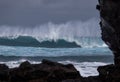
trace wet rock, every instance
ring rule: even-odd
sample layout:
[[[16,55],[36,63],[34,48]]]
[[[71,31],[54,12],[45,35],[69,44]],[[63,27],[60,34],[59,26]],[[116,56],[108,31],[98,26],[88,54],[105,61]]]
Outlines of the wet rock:
[[[115,64],[105,66],[101,66],[98,68],[99,76],[103,82],[120,82],[120,0],[98,0],[99,2],[99,6],[98,4],[96,8],[100,11],[100,16],[101,20],[100,24],[102,32],[102,38],[104,41],[109,47],[112,51],[114,55],[114,62]]]
[[[75,69],[73,65],[69,64],[70,65],[65,65],[55,62],[54,62],[47,60],[43,60],[41,64],[30,64],[28,61],[24,62],[19,66],[21,67],[10,69],[9,75],[10,73],[9,80],[11,82],[60,82],[67,79],[73,79],[82,78],[78,71]]]
[[[6,65],[2,64],[0,66],[1,66],[0,75],[0,82],[101,82],[101,80],[98,76],[92,77],[86,77],[86,78],[81,76],[80,74],[72,64],[68,64],[66,65],[59,63],[48,60],[44,60],[46,59],[42,60],[42,63],[38,64],[31,64],[27,61],[24,62],[20,64],[20,66],[15,68],[11,68],[9,69]]]
[[[79,79],[68,79],[63,81],[61,82],[83,82]]]
[[[100,76],[89,76],[91,77],[87,77],[82,80],[82,82],[102,82],[101,78],[98,77]]]
[[[0,71],[7,70],[9,69],[8,66],[7,66],[4,64],[0,64]]]
[[[104,41],[109,47],[113,52],[114,54],[114,58],[115,64],[120,64],[120,0],[99,0],[99,5],[97,5],[97,8],[100,12],[100,16],[101,20],[100,24],[102,32],[102,38]]]
[[[108,82],[119,82],[120,80],[120,65],[115,65],[111,64],[111,65],[104,66],[100,66],[98,69],[99,73],[100,73],[99,77],[103,80],[101,81]]]
[[[22,68],[27,67],[31,65],[28,61],[24,61],[26,62],[21,63],[19,67]]]
[[[0,81],[4,81],[8,80],[8,71],[7,70],[9,69],[8,66],[7,66],[4,64],[0,64]]]

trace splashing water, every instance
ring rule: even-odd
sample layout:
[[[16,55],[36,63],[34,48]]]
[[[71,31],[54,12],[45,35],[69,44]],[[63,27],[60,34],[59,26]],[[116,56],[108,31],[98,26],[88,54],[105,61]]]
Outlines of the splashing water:
[[[29,27],[13,26],[9,26],[3,25],[5,26],[0,26],[0,37],[6,37],[10,39],[16,39],[20,37],[20,36],[24,36],[31,37],[31,40],[36,40],[36,42],[40,42],[53,40],[56,41],[62,39],[69,42],[74,42],[79,45],[83,47],[106,47],[106,46],[103,42],[100,37],[100,33],[99,24],[98,25],[99,20],[95,18],[93,18],[89,20],[82,22],[84,21],[72,21],[61,24],[55,24],[51,22],[50,22],[46,24],[41,25],[33,27]]]
[[[12,37],[23,36],[30,36],[35,37],[41,39],[52,39],[57,40],[55,39],[65,38],[70,39],[76,37],[95,37],[100,36],[100,31],[98,23],[99,21],[97,19],[93,18],[94,19],[91,19],[87,21],[73,21],[72,23],[72,21],[61,24],[55,24],[51,22],[50,22],[46,24],[41,25],[33,27],[29,27],[13,26],[9,26],[3,25],[5,26],[0,26],[0,34],[1,38],[3,36],[12,36],[10,37],[14,36]]]

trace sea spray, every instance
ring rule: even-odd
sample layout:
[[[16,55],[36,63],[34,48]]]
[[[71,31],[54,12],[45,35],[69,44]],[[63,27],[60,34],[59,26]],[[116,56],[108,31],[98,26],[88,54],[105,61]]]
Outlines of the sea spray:
[[[71,39],[75,37],[96,37],[100,36],[100,32],[99,25],[98,26],[99,20],[94,18],[86,21],[71,21],[64,23],[60,24],[56,24],[51,22],[45,23],[47,24],[38,25],[34,27],[30,27],[14,26],[8,26],[6,25],[0,26],[0,35],[1,37],[6,36],[16,37],[19,36],[30,36],[38,38],[42,40],[43,39],[52,39],[56,40],[57,39],[64,38]]]
[[[45,41],[56,41],[54,42],[61,40],[62,40],[72,43],[70,42],[75,42],[75,44],[80,46],[83,47],[107,47],[103,41],[102,41],[100,37],[100,32],[102,31],[100,31],[98,23],[99,23],[99,20],[95,18],[91,18],[93,19],[90,19],[86,21],[70,21],[65,23],[59,24],[55,24],[51,22],[45,24],[34,26],[36,27],[30,27],[14,26],[8,26],[6,25],[0,26],[0,38],[1,36],[0,40],[4,38],[5,38],[9,39],[13,41],[19,38],[20,37],[24,37],[24,39],[22,39],[22,42],[25,42],[25,40],[28,41],[32,41],[30,42],[36,44],[38,44]],[[16,44],[18,43],[14,42],[12,43]],[[4,45],[8,45],[7,43],[5,44],[4,42]],[[30,47],[34,46],[36,45],[33,45]],[[28,44],[31,44],[29,42]],[[23,45],[18,45],[21,46]],[[29,36],[29,40],[28,38]],[[2,42],[1,44],[3,44]],[[11,42],[10,44],[12,44]],[[39,47],[41,47],[40,45]],[[28,45],[29,46],[31,45]]]

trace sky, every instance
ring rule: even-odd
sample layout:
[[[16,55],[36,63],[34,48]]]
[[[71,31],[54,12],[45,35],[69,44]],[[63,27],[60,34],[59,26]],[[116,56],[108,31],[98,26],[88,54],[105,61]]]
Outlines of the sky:
[[[98,11],[96,9],[97,0],[0,0],[0,25],[9,25],[13,26],[17,25],[22,26],[34,26],[42,24],[49,22],[58,23],[62,23],[70,21],[78,21],[80,20],[85,21],[92,18],[98,18]]]

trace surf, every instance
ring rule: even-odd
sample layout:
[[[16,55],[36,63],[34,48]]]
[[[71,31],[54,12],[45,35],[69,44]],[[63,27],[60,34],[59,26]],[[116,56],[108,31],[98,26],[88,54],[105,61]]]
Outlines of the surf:
[[[33,47],[37,47],[54,48],[75,48],[80,47],[82,48],[87,47],[91,48],[96,47],[107,47],[103,41],[101,40],[100,31],[98,23],[99,23],[98,19],[94,18],[92,18],[86,21],[80,21],[82,20],[76,21],[69,21],[65,23],[57,24],[50,22],[36,26],[32,27],[14,26],[8,26],[6,25],[0,26],[0,45],[12,46],[16,46]]]
[[[36,39],[32,37],[28,36],[20,36],[16,38],[2,37],[0,37],[0,45],[11,46],[17,46],[32,47],[38,47],[53,48],[71,48],[82,47],[79,45],[75,42],[70,42],[63,39],[59,39],[55,41],[53,40],[48,40],[40,42]]]

